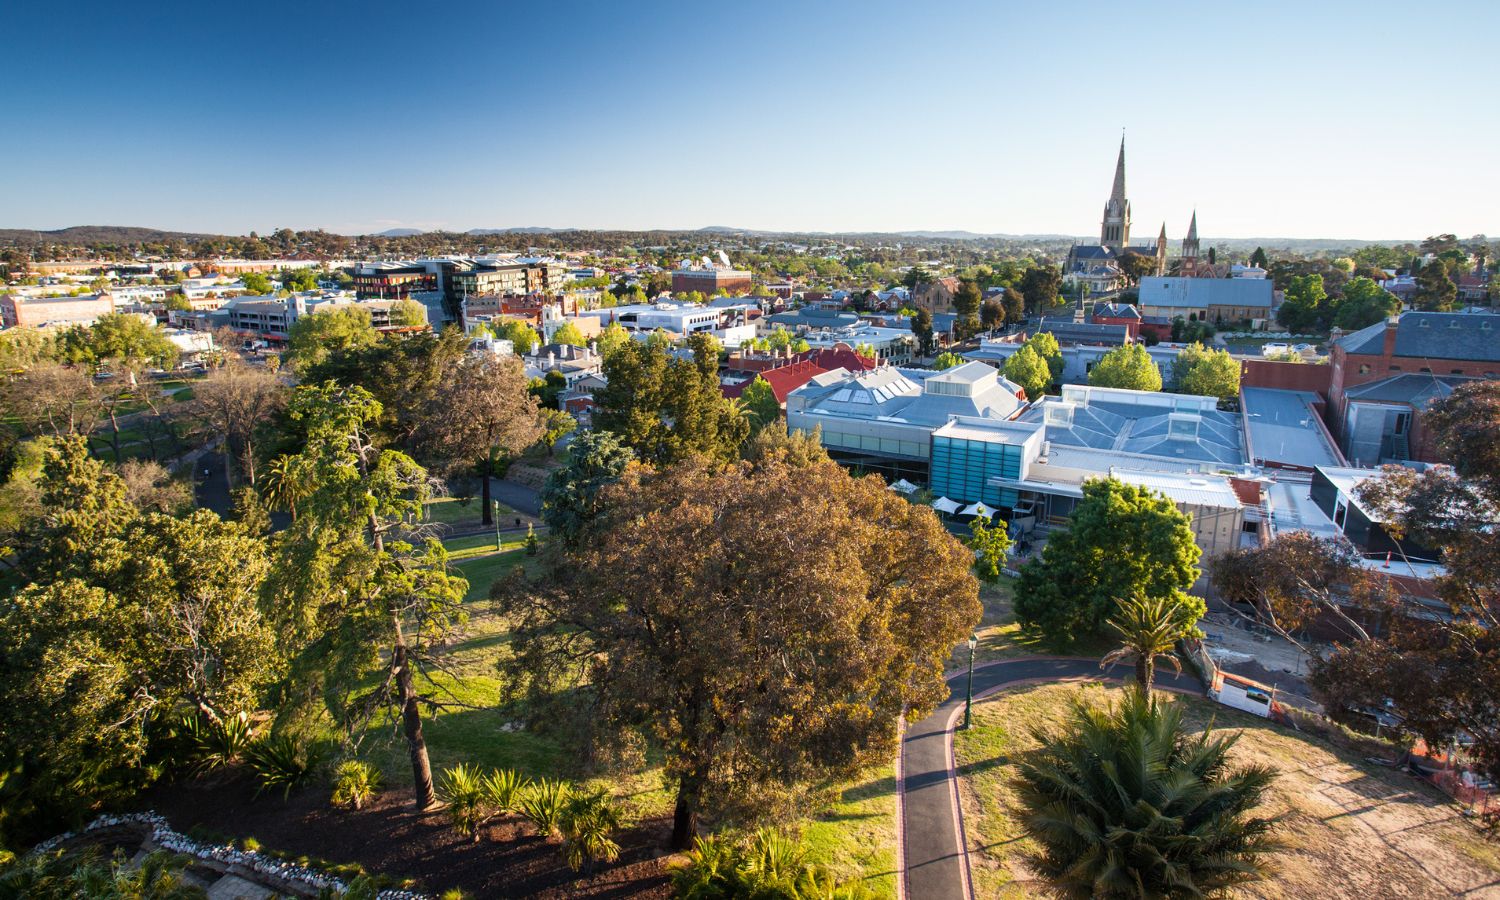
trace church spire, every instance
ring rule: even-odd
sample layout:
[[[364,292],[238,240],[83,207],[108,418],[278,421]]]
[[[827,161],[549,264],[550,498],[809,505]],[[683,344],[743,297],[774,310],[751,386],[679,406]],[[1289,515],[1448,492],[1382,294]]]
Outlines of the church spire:
[[[1126,196],[1125,173],[1124,138],[1122,133],[1122,137],[1111,195],[1106,205],[1101,226],[1100,245],[1117,253],[1123,252],[1129,245],[1131,215],[1129,201]]]
[[[1198,239],[1196,217],[1196,210],[1194,210],[1192,216],[1189,229],[1187,235],[1187,240],[1192,241],[1196,243]]]
[[[1126,198],[1125,167],[1125,143],[1123,133],[1119,151],[1111,195],[1111,200],[1123,203]]]

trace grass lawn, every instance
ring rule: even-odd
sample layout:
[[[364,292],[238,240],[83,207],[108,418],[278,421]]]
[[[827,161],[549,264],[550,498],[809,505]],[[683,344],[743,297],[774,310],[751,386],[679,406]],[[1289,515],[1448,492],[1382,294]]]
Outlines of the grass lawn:
[[[425,505],[426,521],[453,526],[479,526],[482,520],[481,499],[476,496],[466,503],[456,497],[438,497]],[[501,504],[499,511],[502,521],[514,517],[515,513],[509,508]]]
[[[977,663],[1034,655],[1048,654],[1099,657],[1113,649],[1115,645],[1105,638],[1087,639],[1061,646],[1043,642],[1037,636],[1024,632],[1014,616],[1013,603],[1016,580],[1002,575],[994,584],[981,583],[980,597],[984,610],[980,625],[976,632],[979,642],[974,655]],[[967,646],[960,645],[954,652],[947,667],[949,671],[968,666]]]
[[[1500,882],[1500,847],[1486,841],[1443,794],[1393,768],[1371,763],[1359,754],[1198,698],[1164,695],[1185,706],[1184,721],[1194,731],[1209,726],[1241,736],[1231,756],[1236,763],[1265,762],[1280,770],[1267,809],[1281,818],[1279,836],[1288,847],[1276,856],[1273,879],[1245,889],[1240,896],[1271,898],[1321,897],[1366,900],[1401,897],[1490,896]],[[1029,734],[1030,728],[1057,729],[1066,719],[1072,699],[1101,704],[1113,699],[1121,689],[1099,685],[1034,685],[1003,692],[974,706],[975,728],[956,734],[955,745],[976,896],[1005,898],[1043,895],[1025,860],[1036,849],[1015,817],[1015,798],[1010,785],[1015,757],[1038,746]]]

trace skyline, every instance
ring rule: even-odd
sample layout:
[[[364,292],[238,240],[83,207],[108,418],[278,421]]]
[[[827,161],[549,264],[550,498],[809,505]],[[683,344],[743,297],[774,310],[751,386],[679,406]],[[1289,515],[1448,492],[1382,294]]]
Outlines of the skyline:
[[[532,227],[683,231],[712,226],[783,232],[968,231],[983,234],[1096,234],[1123,125],[1136,232],[1180,240],[1195,208],[1204,240],[1256,238],[1399,240],[1500,231],[1483,199],[1500,196],[1500,175],[1487,150],[1500,142],[1498,117],[1481,115],[1466,86],[1494,82],[1500,66],[1483,43],[1500,12],[1478,1],[1446,4],[1447,20],[1467,23],[1436,42],[1411,41],[1396,4],[1265,5],[1249,23],[1238,8],[1144,4],[1125,13],[1104,4],[998,10],[971,3],[948,3],[915,20],[897,3],[764,4],[753,13],[658,2],[645,12],[585,1],[540,7],[463,3],[426,18],[389,3],[303,8],[271,2],[231,14],[171,3],[127,13],[107,4],[19,9],[10,19],[27,39],[0,66],[16,123],[0,148],[0,226],[46,230],[93,223],[236,235],[288,226],[341,232]]]

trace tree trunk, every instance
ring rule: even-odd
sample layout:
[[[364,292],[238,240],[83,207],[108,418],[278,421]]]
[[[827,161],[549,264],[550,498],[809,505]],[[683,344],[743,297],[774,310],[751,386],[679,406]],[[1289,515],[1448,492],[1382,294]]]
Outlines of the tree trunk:
[[[120,431],[115,410],[113,406],[110,407],[109,417],[111,424],[111,445],[115,462],[117,466],[121,464],[120,439]]]
[[[1148,696],[1152,690],[1154,678],[1154,662],[1148,654],[1140,654],[1136,662],[1136,678],[1139,689]]]
[[[231,469],[234,461],[234,454],[229,439],[226,437],[224,445],[223,459],[224,467],[224,478],[227,492],[232,496],[234,487]]]
[[[480,466],[480,476],[482,487],[481,495],[482,499],[482,524],[486,526],[493,525],[491,491],[491,476],[493,469],[493,459],[488,454]]]
[[[697,835],[699,814],[698,810],[703,785],[706,780],[705,767],[700,766],[696,771],[680,777],[674,812],[673,827],[670,846],[674,850],[686,850],[690,849]]]
[[[403,729],[407,741],[413,773],[415,805],[419,811],[431,809],[436,806],[436,801],[429,758],[425,742],[419,708],[408,656],[408,649],[404,641],[398,637],[398,642],[393,649],[393,658],[401,700]]]

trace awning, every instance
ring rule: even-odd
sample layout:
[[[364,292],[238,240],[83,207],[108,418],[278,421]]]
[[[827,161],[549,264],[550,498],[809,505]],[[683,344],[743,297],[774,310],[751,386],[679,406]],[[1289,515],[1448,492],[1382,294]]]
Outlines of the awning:
[[[988,507],[981,502],[977,502],[961,510],[960,514],[967,516],[976,516],[988,518],[994,515],[997,511]]]
[[[940,497],[932,502],[931,506],[937,511],[950,514],[958,511],[962,507],[959,502],[944,497]]]
[[[904,479],[900,479],[889,485],[890,489],[905,494],[909,494],[917,490],[917,486]]]

